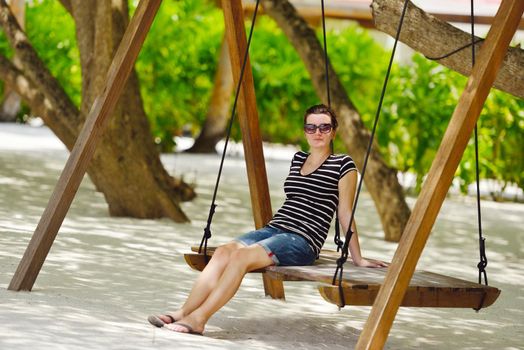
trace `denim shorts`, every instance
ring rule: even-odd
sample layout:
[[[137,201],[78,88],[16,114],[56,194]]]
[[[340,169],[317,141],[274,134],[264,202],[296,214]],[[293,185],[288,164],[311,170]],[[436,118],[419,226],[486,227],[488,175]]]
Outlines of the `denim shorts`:
[[[314,263],[316,259],[316,254],[305,238],[300,235],[269,226],[266,226],[261,229],[249,232],[235,239],[237,241],[247,246],[257,244],[261,246],[267,251],[268,255],[276,265],[289,266],[297,266],[310,265]]]

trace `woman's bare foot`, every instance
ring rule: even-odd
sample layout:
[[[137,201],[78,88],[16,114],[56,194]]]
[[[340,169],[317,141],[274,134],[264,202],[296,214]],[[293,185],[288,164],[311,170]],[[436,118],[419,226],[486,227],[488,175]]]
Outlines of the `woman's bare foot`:
[[[197,334],[202,335],[205,325],[205,320],[197,320],[193,315],[189,315],[175,322],[164,325],[164,327],[175,332],[193,334]]]

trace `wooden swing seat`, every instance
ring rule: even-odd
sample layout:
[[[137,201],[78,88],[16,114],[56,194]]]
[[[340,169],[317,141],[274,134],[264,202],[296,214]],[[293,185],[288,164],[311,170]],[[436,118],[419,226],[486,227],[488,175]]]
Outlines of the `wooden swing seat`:
[[[415,271],[400,306],[413,307],[482,308],[492,305],[500,295],[500,289],[426,271]],[[251,272],[265,273],[271,279],[282,281],[314,281],[323,283],[318,287],[320,293],[325,300],[334,304],[340,305],[338,286],[331,285],[333,275],[339,255],[336,251],[323,249],[315,264],[311,266],[272,266]],[[348,262],[344,267],[343,289],[346,304],[358,306],[372,306],[386,274],[387,268],[371,268],[357,267]],[[184,254],[186,262],[194,269],[201,271],[206,265],[204,254],[198,254],[198,247],[191,247],[194,253]],[[214,253],[215,247],[208,247],[208,257]]]

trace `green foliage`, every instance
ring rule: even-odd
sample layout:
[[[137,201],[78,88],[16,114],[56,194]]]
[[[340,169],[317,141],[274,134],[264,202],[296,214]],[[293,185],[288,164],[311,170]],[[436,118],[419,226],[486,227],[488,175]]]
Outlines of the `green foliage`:
[[[403,172],[410,171],[416,174],[416,192],[420,189],[423,178],[429,169],[431,164],[458,99],[460,90],[458,86],[461,80],[459,75],[450,75],[448,70],[437,64],[426,59],[419,55],[414,55],[412,65],[401,67],[391,78],[391,87],[387,93],[384,103],[383,118],[378,135],[379,142],[388,163]]]
[[[1,54],[9,58],[11,58],[13,55],[13,51],[3,31],[0,31],[0,54]]]
[[[26,34],[40,57],[54,76],[58,79],[62,86],[75,103],[79,104],[81,100],[81,75],[78,52],[75,36],[74,23],[71,17],[57,1],[43,0],[28,2],[26,6]],[[9,58],[12,58],[14,52],[6,38],[4,32],[0,30],[0,54],[4,55]],[[27,106],[23,105],[22,110],[19,116],[19,121],[24,121],[25,114],[29,112]]]
[[[26,7],[26,34],[40,57],[54,76],[56,77],[69,96],[75,104],[79,105],[81,101],[81,89],[82,85],[80,60],[77,45],[76,47],[75,25],[73,20],[69,14],[58,1],[44,0],[29,2]]]
[[[257,25],[253,36],[250,54],[261,127],[264,139],[274,142],[298,144],[304,142],[301,132],[302,128],[304,106],[315,102],[319,100],[314,91],[308,74],[298,55],[281,31],[273,21],[266,17],[262,17],[257,20]]]
[[[358,111],[365,125],[371,129],[375,115],[383,81],[389,57],[388,52],[372,38],[368,31],[357,25],[353,24],[341,29],[335,29],[329,32],[327,37],[330,60],[350,99]],[[345,150],[341,140],[335,140],[335,151],[351,153],[351,150]]]
[[[164,151],[171,151],[173,144],[173,136],[180,134],[184,129],[196,135],[206,116],[208,100],[210,96],[224,28],[222,13],[212,3],[188,1],[174,2],[164,0],[157,15],[139,56],[136,67],[140,80],[145,110],[149,117],[156,142],[160,144]]]
[[[386,96],[378,134],[378,139],[382,153],[389,164],[404,172],[411,172],[416,175],[415,192],[419,191],[423,180],[430,167],[455,107],[467,81],[465,77],[421,56],[416,54],[411,65],[400,67],[398,72],[391,77],[391,87]],[[478,130],[480,179],[496,179],[505,186],[509,183],[516,183],[520,188],[524,188],[524,101],[493,88],[480,115]],[[466,193],[468,185],[475,182],[475,155],[474,140],[472,136],[456,174],[461,190]]]
[[[171,151],[173,144],[173,136],[186,132],[194,135],[198,133],[206,115],[224,29],[222,11],[211,1],[164,1],[155,20],[136,64],[145,109],[149,118],[155,139],[163,151]],[[394,65],[386,95],[377,132],[377,143],[387,163],[403,172],[410,172],[416,175],[415,191],[419,189],[435,155],[444,132],[466,82],[466,78],[416,54],[411,64],[404,66]],[[251,61],[263,138],[268,141],[306,145],[301,130],[303,112],[306,107],[319,101],[304,65],[283,33],[271,19],[265,16],[259,16],[250,52]],[[330,61],[366,125],[371,128],[376,111],[390,53],[383,49],[364,28],[337,22],[328,35]],[[494,89],[488,98],[479,122],[479,147],[481,166],[481,177],[495,179],[502,183],[514,183],[524,189],[524,101]],[[81,98],[81,74],[73,20],[57,1],[41,0],[27,4],[27,33],[40,56],[74,101],[79,105]],[[457,172],[459,182],[463,190],[474,181],[474,148],[471,140]],[[2,32],[0,36],[0,53],[11,58],[12,52]],[[339,152],[352,152],[344,149],[341,140],[336,140],[335,149]],[[239,131],[235,128],[233,138],[240,139]],[[250,21],[246,21],[246,29],[249,30]]]
[[[302,133],[303,114],[306,107],[319,102],[308,73],[298,55],[283,33],[270,18],[263,17],[258,20],[250,53],[257,98],[257,105],[260,115],[263,138],[273,142],[299,144],[304,148],[308,148]],[[329,53],[332,65],[336,68],[338,76],[349,93],[352,100],[363,113],[364,120],[369,120],[371,116],[370,110],[375,107],[369,96],[379,94],[377,82],[383,74],[384,66],[381,62],[386,59],[386,53],[371,37],[366,31],[354,24],[346,27],[333,30],[328,33]],[[341,139],[335,141],[335,150],[344,152]],[[375,58],[369,62],[369,57]],[[360,63],[366,61],[365,66]]]
[[[486,101],[478,123],[478,131],[481,178],[495,179],[502,183],[504,188],[508,183],[514,183],[524,190],[524,100],[513,98],[507,94],[493,88]],[[461,186],[465,190],[466,186],[475,181],[475,151],[472,137],[457,173]]]

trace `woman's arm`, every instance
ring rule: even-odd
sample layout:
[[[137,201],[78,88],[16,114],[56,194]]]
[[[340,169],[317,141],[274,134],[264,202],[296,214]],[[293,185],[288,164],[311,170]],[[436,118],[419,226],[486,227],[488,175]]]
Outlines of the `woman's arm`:
[[[342,229],[341,238],[344,237],[347,232],[353,206],[358,178],[357,171],[349,171],[339,182],[339,195],[338,216]],[[353,262],[356,266],[375,267],[383,267],[388,265],[385,262],[362,258],[355,221],[353,218],[352,227],[353,233],[349,245],[349,249]]]

